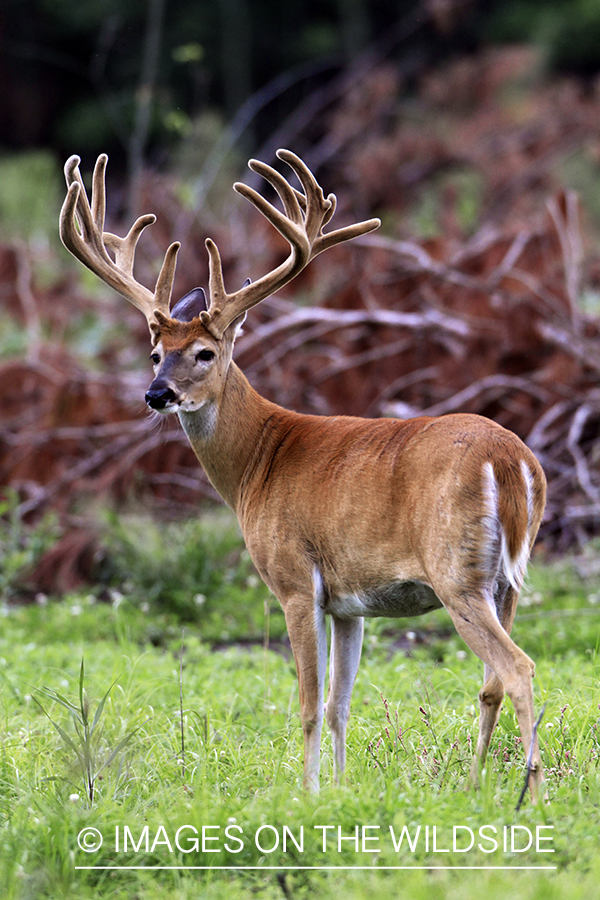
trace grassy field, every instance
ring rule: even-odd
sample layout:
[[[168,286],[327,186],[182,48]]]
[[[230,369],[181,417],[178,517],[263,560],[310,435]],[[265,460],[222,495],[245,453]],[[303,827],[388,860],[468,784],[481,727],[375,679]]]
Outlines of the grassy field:
[[[598,626],[600,622],[599,585],[580,581],[569,566],[534,565],[515,627],[515,639],[537,661],[536,708],[546,705],[540,733],[551,804],[516,808],[524,776],[524,758],[511,705],[505,704],[479,792],[466,791],[466,779],[477,728],[476,699],[483,667],[454,635],[443,611],[418,620],[369,622],[353,701],[346,785],[331,787],[331,743],[326,734],[323,749],[323,788],[319,796],[306,796],[301,789],[302,744],[295,673],[276,602],[259,583],[227,517],[211,516],[199,525],[177,525],[159,531],[143,519],[110,522],[99,588],[62,601],[4,606],[0,636],[0,895],[7,900],[26,898],[216,898],[377,897],[444,898],[600,898]]]

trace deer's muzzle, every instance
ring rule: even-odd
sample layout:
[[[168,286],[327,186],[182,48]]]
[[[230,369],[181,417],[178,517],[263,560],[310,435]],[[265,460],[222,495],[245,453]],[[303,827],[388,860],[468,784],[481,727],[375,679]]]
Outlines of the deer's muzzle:
[[[165,409],[170,404],[174,402],[177,398],[175,393],[168,385],[155,381],[150,386],[145,395],[145,400],[150,409],[159,410]]]

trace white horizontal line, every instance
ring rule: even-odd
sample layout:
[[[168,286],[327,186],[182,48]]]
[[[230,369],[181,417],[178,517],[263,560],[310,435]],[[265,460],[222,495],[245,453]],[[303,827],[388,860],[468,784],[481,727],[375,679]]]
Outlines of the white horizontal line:
[[[515,870],[521,871],[525,870],[550,871],[556,870],[558,866],[437,866],[433,865],[411,866],[387,866],[383,865],[367,866],[338,866],[334,865],[310,866],[266,866],[262,865],[254,866],[245,865],[219,866],[171,866],[165,865],[145,866],[141,865],[121,866],[102,865],[92,866],[80,866],[75,866],[75,870],[203,870],[207,871],[224,870],[292,871],[307,870],[367,870],[371,871],[384,870],[502,870],[506,871]]]

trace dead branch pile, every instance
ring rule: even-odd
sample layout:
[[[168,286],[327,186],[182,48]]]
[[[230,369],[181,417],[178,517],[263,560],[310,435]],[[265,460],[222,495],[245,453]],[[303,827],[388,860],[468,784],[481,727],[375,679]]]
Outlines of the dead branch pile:
[[[489,416],[522,436],[541,459],[551,485],[544,534],[555,546],[568,546],[596,532],[600,516],[600,455],[599,322],[581,312],[575,300],[579,287],[573,268],[580,240],[576,198],[565,194],[550,201],[548,213],[536,230],[479,235],[454,254],[441,241],[414,243],[369,235],[359,251],[340,248],[334,266],[336,287],[319,307],[297,305],[277,297],[265,302],[238,342],[236,358],[258,391],[291,408],[321,414],[392,415],[401,418],[466,411]],[[98,374],[82,368],[65,352],[42,347],[37,359],[8,360],[0,369],[0,479],[20,492],[23,514],[52,507],[68,511],[76,498],[110,495],[118,499],[149,494],[162,503],[185,509],[211,492],[174,420],[149,418],[142,403],[149,372]],[[315,264],[314,283],[326,281]]]
[[[407,121],[405,105],[390,126],[390,106],[399,89],[388,71],[378,70],[329,114],[329,130],[313,137],[312,149],[304,155],[328,187],[330,170],[340,198],[340,216],[354,204],[348,219],[383,214],[383,231],[319,257],[291,288],[252,311],[236,349],[236,359],[258,391],[287,407],[311,413],[406,417],[468,411],[488,416],[519,434],[541,459],[549,481],[548,508],[540,536],[552,551],[577,546],[600,532],[600,320],[582,310],[581,297],[595,298],[600,279],[599,259],[590,253],[585,201],[562,187],[557,160],[572,152],[573,141],[592,140],[600,115],[600,98],[564,84],[536,89],[537,105],[525,128],[522,109],[512,122],[489,99],[518,67],[510,56],[467,61],[455,71],[422,79],[419,110],[443,111],[443,135],[432,118],[418,126]],[[146,328],[143,318],[120,299],[82,297],[71,273],[49,290],[34,284],[26,251],[16,246],[0,248],[0,304],[28,335],[28,353],[0,364],[0,482],[17,491],[21,512],[32,518],[52,508],[66,518],[64,554],[58,548],[38,581],[47,589],[73,582],[64,558],[81,561],[90,546],[72,539],[90,503],[138,499],[169,514],[192,514],[200,501],[215,498],[174,418],[149,418],[142,398],[150,377]],[[237,211],[210,230],[223,250],[226,281],[233,286],[278,264],[287,248],[247,211]],[[441,188],[438,236],[416,241],[410,234],[411,206],[440,171],[458,166],[475,168],[481,181],[481,209],[474,232],[461,224],[457,191]],[[159,221],[141,264],[140,280],[151,282],[154,258],[161,258],[180,212],[167,179],[153,175],[146,186]],[[206,282],[203,227],[196,221],[182,252],[175,293]],[[98,318],[104,333],[92,367],[68,342],[75,310]]]
[[[171,427],[171,422],[152,420],[146,415],[143,402],[144,378],[96,375],[79,367],[64,353],[35,363],[20,360],[7,362],[0,369],[2,392],[0,396],[0,479],[20,493],[20,510],[23,515],[44,511],[50,507],[66,512],[77,498],[109,496],[121,500],[156,489],[157,497],[163,497],[166,489],[171,503],[187,502],[190,489],[200,493],[193,454],[186,446],[177,427]]]

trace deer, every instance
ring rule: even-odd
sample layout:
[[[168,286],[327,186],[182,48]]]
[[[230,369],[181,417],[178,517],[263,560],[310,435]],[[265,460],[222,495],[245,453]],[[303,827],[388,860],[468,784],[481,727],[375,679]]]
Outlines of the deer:
[[[106,154],[99,156],[94,169],[90,202],[74,155],[64,165],[68,190],[60,215],[60,239],[71,254],[147,316],[155,374],[144,398],[150,410],[177,415],[196,456],[217,493],[236,514],[247,549],[261,578],[282,606],[296,668],[304,751],[303,783],[308,790],[319,790],[321,740],[324,717],[331,731],[334,781],[343,780],[346,764],[346,736],[352,693],[361,655],[365,617],[411,618],[444,606],[462,640],[484,664],[483,685],[479,693],[479,732],[468,782],[476,787],[506,692],[512,701],[528,762],[525,782],[535,803],[544,782],[534,711],[533,689],[534,663],[510,637],[520,591],[545,506],[546,479],[537,458],[517,436],[486,417],[464,413],[402,419],[312,415],[290,411],[258,395],[232,358],[234,344],[249,310],[291,281],[318,253],[377,229],[379,218],[324,231],[337,209],[335,194],[326,196],[308,166],[289,149],[276,152],[298,178],[299,190],[275,168],[254,159],[248,163],[279,195],[282,210],[243,182],[233,186],[285,239],[291,250],[280,266],[227,294],[219,249],[209,237],[205,243],[209,258],[208,297],[201,287],[192,290],[170,307],[179,242],[168,246],[153,292],[138,282],[133,273],[136,246],[144,229],[156,220],[150,213],[137,218],[124,238],[104,231]],[[329,618],[331,634],[328,689],[325,702]]]

